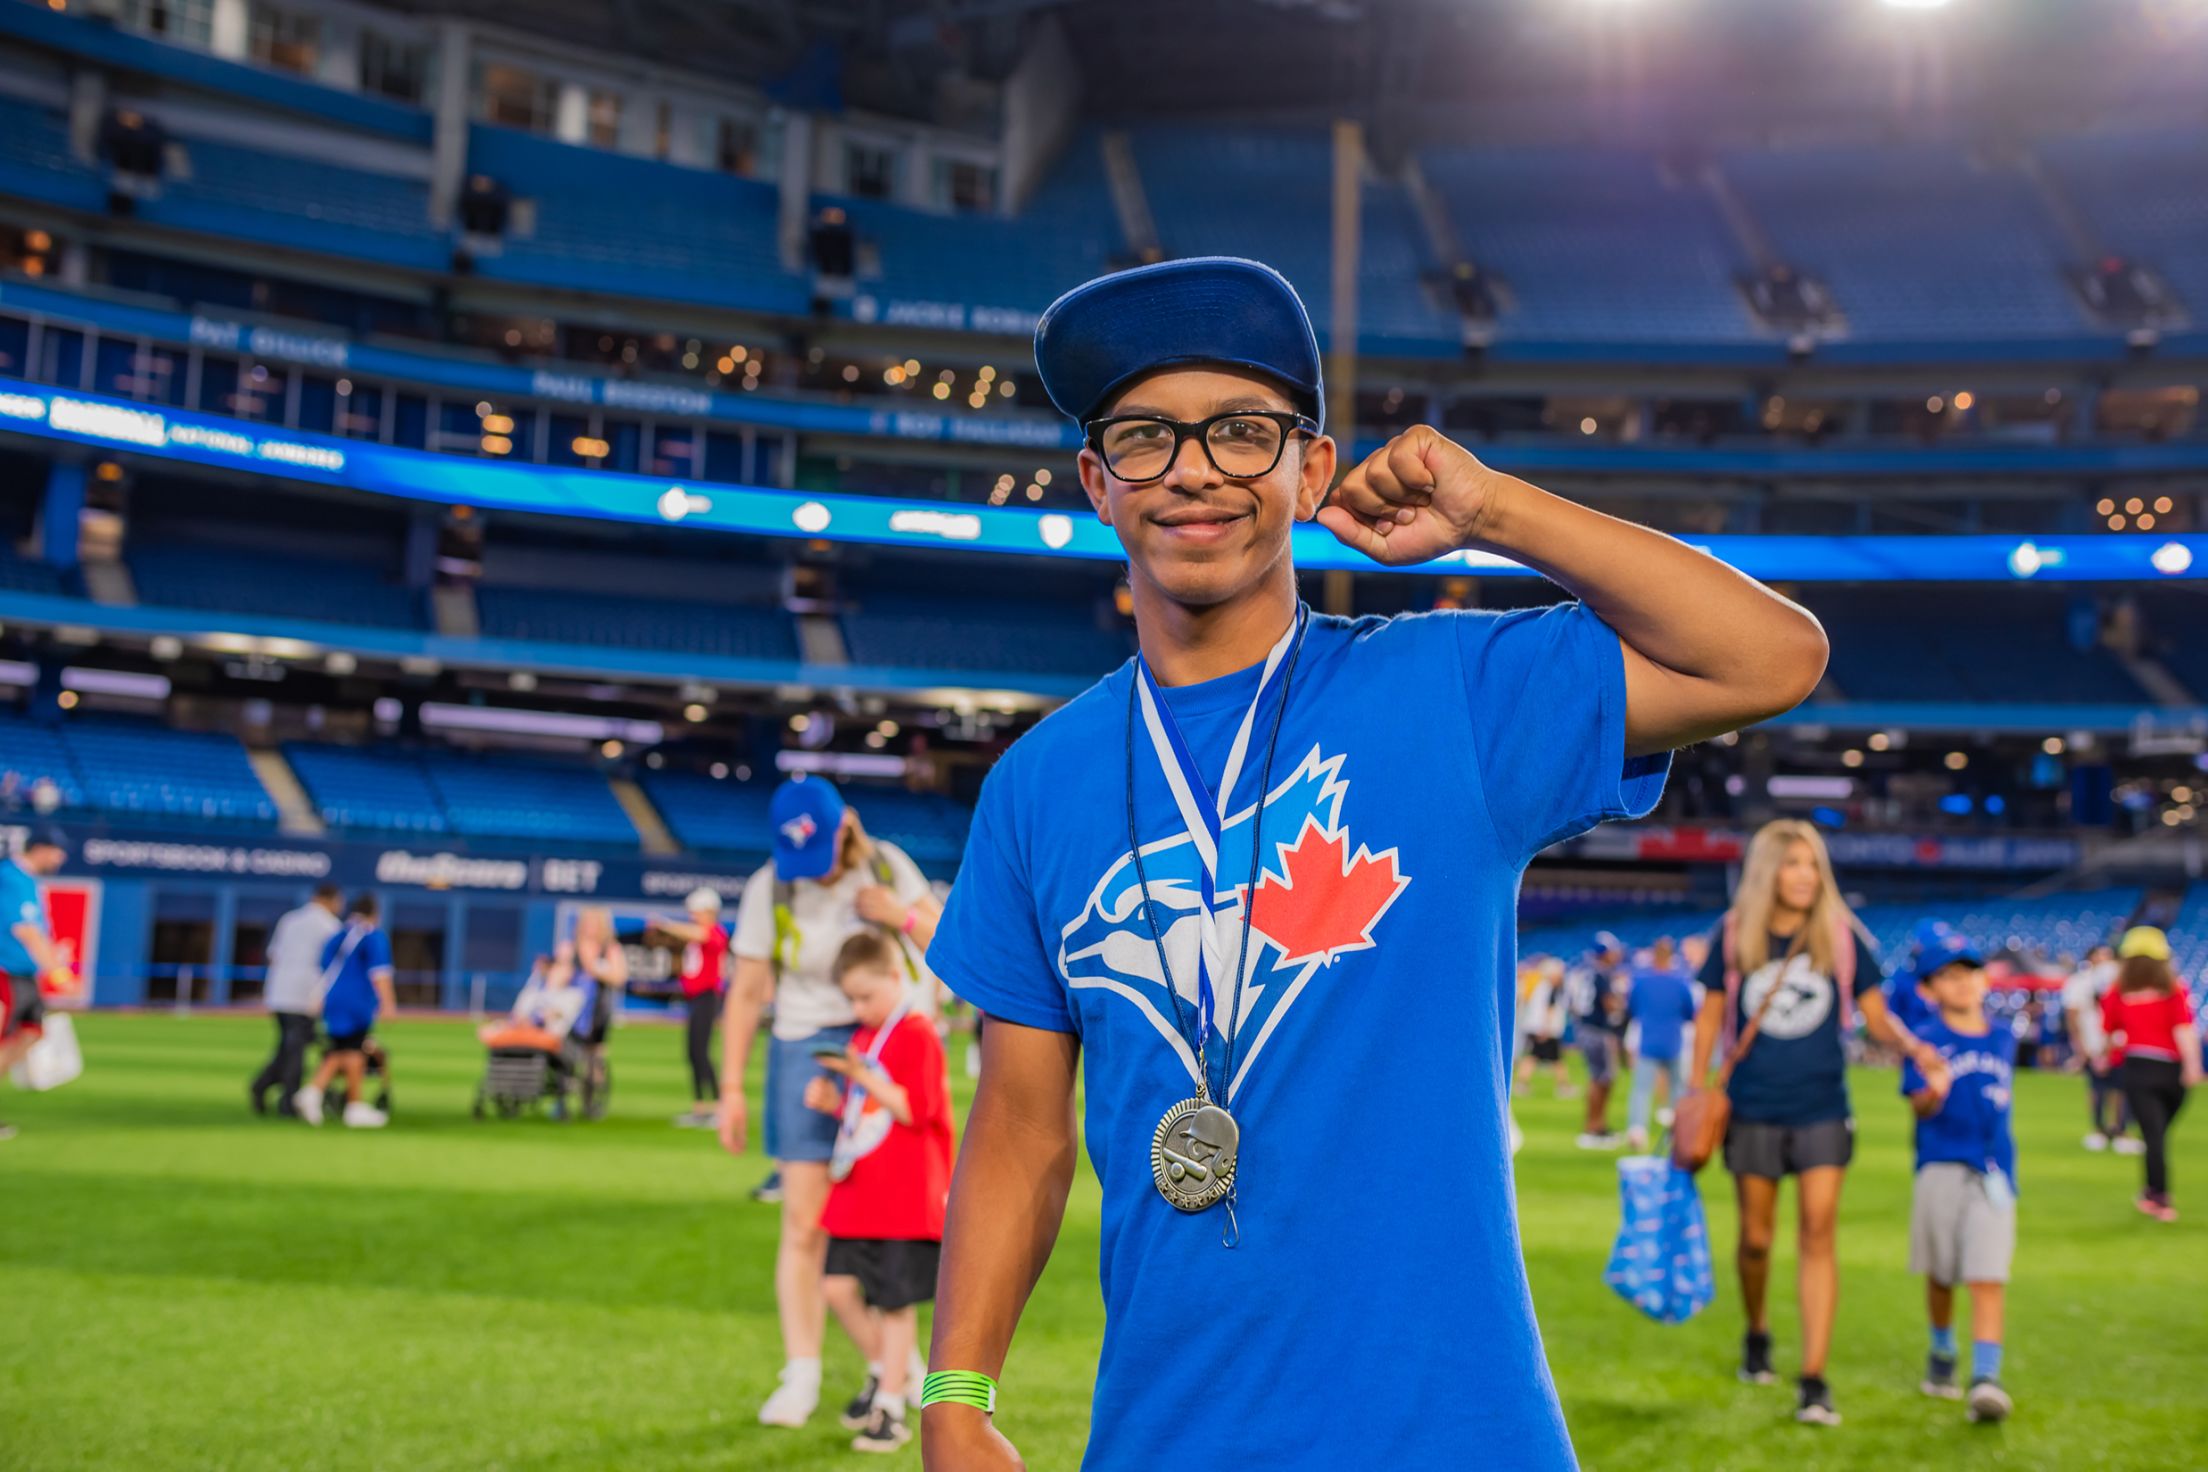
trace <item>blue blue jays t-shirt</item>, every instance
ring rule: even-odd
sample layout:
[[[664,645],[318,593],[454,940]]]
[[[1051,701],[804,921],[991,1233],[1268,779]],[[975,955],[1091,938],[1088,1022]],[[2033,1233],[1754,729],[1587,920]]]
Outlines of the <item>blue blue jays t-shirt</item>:
[[[1983,1172],[1995,1165],[2006,1175],[2012,1188],[2016,1185],[2016,1163],[2011,1121],[2011,1099],[2013,1076],[2012,1036],[2006,1028],[1993,1025],[1985,1035],[1957,1032],[1935,1014],[1911,1030],[1946,1059],[1951,1076],[1950,1091],[1939,1112],[1916,1122],[1915,1137],[1917,1168],[1950,1161]],[[1900,1092],[1907,1097],[1926,1089],[1926,1078],[1913,1062],[1903,1060]]]
[[[1807,949],[1788,960],[1793,938],[1772,934],[1766,963],[1740,981],[1733,1022],[1735,1035],[1744,1030],[1773,987],[1780,987],[1746,1056],[1733,1073],[1728,1090],[1736,1118],[1743,1121],[1796,1127],[1849,1117],[1850,1109],[1846,1086],[1846,1058],[1840,1024],[1839,989],[1833,978],[1816,970]],[[1855,968],[1851,995],[1857,999],[1881,984],[1882,974],[1875,951],[1851,928]],[[1711,936],[1709,955],[1699,976],[1705,986],[1723,992],[1726,968],[1722,927]]]
[[[1695,1007],[1692,982],[1679,971],[1644,968],[1634,971],[1628,1001],[1628,1018],[1640,1024],[1639,1055],[1654,1059],[1675,1059],[1683,1049],[1686,1028],[1693,1018]]]
[[[1516,1225],[1506,1134],[1518,884],[1530,856],[1607,818],[1646,813],[1659,797],[1669,758],[1626,760],[1623,659],[1616,634],[1576,603],[1545,610],[1354,620],[1313,616],[1297,663],[1263,810],[1262,873],[1250,898],[1251,817],[1272,710],[1259,712],[1243,777],[1228,801],[1218,887],[1225,952],[1237,953],[1250,909],[1248,974],[1235,1020],[1231,968],[1218,977],[1220,1027],[1234,1033],[1232,1109],[1242,1129],[1236,1188],[1239,1246],[1225,1250],[1226,1209],[1184,1215],[1154,1189],[1149,1147],[1161,1115],[1194,1092],[1195,1069],[1161,973],[1128,846],[1129,665],[1112,674],[1017,741],[990,775],[929,965],[995,1020],[1077,1034],[1086,1056],[1086,1145],[1103,1188],[1100,1270],[1106,1318],[1085,1467],[1092,1472],[1155,1472],[1160,1467],[1461,1468],[1468,1457],[1516,1469],[1570,1468],[1574,1460],[1536,1328]],[[1137,717],[1133,769],[1139,840],[1176,990],[1192,1016],[1197,978],[1197,862]],[[1204,779],[1217,788],[1236,725],[1258,685],[1258,668],[1164,693]],[[1386,1081],[1437,1077],[1457,1082],[1408,1100]]]
[[[370,977],[377,971],[391,969],[392,961],[387,937],[380,929],[353,919],[326,941],[321,957],[324,974],[330,978],[323,1002],[324,1027],[334,1037],[366,1032],[377,1018],[380,1002]]]
[[[16,925],[26,923],[45,928],[46,918],[36,879],[11,858],[0,862],[0,971],[16,977],[32,977],[37,971],[36,961],[13,932]]]

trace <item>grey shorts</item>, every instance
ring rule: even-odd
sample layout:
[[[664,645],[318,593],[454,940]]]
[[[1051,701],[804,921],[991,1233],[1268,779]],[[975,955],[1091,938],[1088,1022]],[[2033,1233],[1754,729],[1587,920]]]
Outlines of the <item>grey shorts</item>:
[[[1728,1125],[1723,1148],[1725,1166],[1730,1173],[1779,1180],[1814,1168],[1847,1166],[1853,1158],[1853,1119],[1843,1118],[1797,1126],[1733,1119]]]
[[[2007,1283],[2017,1239],[2015,1203],[1998,1204],[1988,1195],[1982,1173],[1960,1163],[1936,1162],[1921,1167],[1915,1178],[1910,1235],[1909,1271],[1946,1286],[1962,1283]]]

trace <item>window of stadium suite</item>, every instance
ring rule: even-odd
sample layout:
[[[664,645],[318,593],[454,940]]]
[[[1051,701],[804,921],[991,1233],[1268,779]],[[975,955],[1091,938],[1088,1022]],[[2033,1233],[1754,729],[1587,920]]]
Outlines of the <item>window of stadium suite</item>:
[[[1586,439],[1633,440],[1642,437],[1642,426],[1637,401],[1625,396],[1588,397],[1559,395],[1549,398],[1542,415],[1542,425],[1552,432]]]
[[[476,91],[482,118],[492,123],[547,135],[555,131],[559,89],[555,80],[511,63],[485,62],[478,66]]]
[[[858,198],[887,200],[896,196],[902,151],[895,144],[880,140],[847,138],[843,147],[844,192]]]
[[[267,942],[277,920],[298,902],[296,895],[245,893],[237,894],[231,928],[231,968],[228,1000],[234,1003],[257,1000],[263,993],[267,960]]]
[[[2191,433],[2197,421],[2200,390],[2193,385],[2150,388],[2110,388],[2101,393],[2096,424],[2101,431],[2151,439],[2173,438]]]
[[[360,32],[358,76],[360,90],[410,104],[421,104],[428,95],[435,53],[427,42],[398,39],[368,27]]]
[[[121,0],[117,17],[123,25],[177,43],[208,50],[212,44],[213,0]]]
[[[970,212],[985,212],[995,209],[997,173],[995,165],[982,161],[938,156],[933,160],[932,201],[940,209]]]
[[[388,933],[393,958],[395,992],[400,1006],[439,1006],[442,981],[446,967],[446,945],[453,907],[450,902],[401,900],[388,905]]]
[[[151,901],[152,917],[145,996],[148,1002],[206,1002],[214,999],[213,961],[217,899],[213,891],[162,886],[154,888]]]
[[[709,130],[709,155],[719,171],[766,180],[778,178],[781,129],[779,118],[770,115],[763,119],[754,116],[723,114],[706,118],[703,123]]]
[[[312,76],[319,60],[322,21],[317,17],[268,4],[263,0],[255,0],[249,10],[248,53],[254,61],[277,69]]]

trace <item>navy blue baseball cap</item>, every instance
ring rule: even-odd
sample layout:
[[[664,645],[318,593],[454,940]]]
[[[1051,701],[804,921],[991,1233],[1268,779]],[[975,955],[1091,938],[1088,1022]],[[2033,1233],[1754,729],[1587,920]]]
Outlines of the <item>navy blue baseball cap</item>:
[[[1929,921],[1920,923],[1913,935],[1910,968],[1914,981],[1921,985],[1948,964],[1962,963],[1981,968],[1985,964],[1983,956],[1974,942],[1944,922]]]
[[[834,785],[824,779],[799,777],[780,784],[770,799],[770,816],[775,830],[774,861],[777,878],[784,880],[819,879],[834,866],[837,837],[847,805]]]
[[[1323,427],[1324,396],[1321,360],[1311,319],[1292,285],[1275,269],[1250,259],[1216,256],[1167,261],[1099,277],[1065,292],[1042,316],[1035,331],[1035,355],[1040,378],[1054,406],[1083,425],[1100,415],[1114,392],[1144,373],[1174,365],[1215,364],[1254,370],[1280,382],[1297,408]]]
[[[65,831],[55,825],[42,825],[32,829],[23,842],[24,849],[43,846],[56,849],[66,855],[72,850],[72,845]]]

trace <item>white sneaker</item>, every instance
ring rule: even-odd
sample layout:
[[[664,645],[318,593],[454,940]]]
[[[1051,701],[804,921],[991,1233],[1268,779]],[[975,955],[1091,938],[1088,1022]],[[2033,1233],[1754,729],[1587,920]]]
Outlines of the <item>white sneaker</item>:
[[[293,1095],[293,1106],[299,1117],[310,1126],[320,1126],[323,1122],[323,1099],[320,1093],[309,1088],[303,1087]]]
[[[803,1427],[817,1408],[820,1390],[818,1380],[812,1376],[796,1377],[786,1366],[781,1373],[778,1388],[763,1404],[758,1414],[758,1422],[763,1425],[794,1429]]]
[[[2091,1152],[2099,1152],[2106,1151],[2110,1145],[2110,1139],[2104,1134],[2096,1131],[2087,1134],[2082,1140],[2083,1148]]]
[[[1510,1155],[1514,1156],[1521,1151],[1525,1142],[1525,1137],[1522,1129],[1514,1117],[1508,1117],[1508,1139]]]
[[[1675,1123],[1675,1114],[1673,1109],[1667,1106],[1656,1111],[1655,1119],[1659,1127],[1669,1128]]]
[[[2128,1136],[2118,1136],[2111,1143],[2111,1148],[2120,1155],[2133,1156],[2143,1155],[2146,1149],[2143,1140]]]
[[[343,1112],[342,1121],[347,1128],[372,1129],[385,1127],[388,1123],[388,1114],[363,1101],[355,1101],[347,1104]]]
[[[923,1386],[927,1372],[926,1362],[916,1346],[908,1358],[908,1375],[906,1395],[908,1406],[917,1399],[919,1388]]]
[[[1575,1137],[1575,1144],[1583,1150],[1604,1151],[1616,1149],[1620,1143],[1617,1135],[1582,1133]]]

